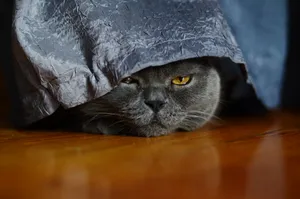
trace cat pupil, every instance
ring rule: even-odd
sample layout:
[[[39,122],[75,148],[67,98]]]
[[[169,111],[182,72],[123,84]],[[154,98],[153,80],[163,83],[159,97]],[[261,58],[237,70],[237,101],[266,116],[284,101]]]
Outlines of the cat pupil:
[[[133,79],[129,77],[126,78],[121,81],[124,82],[124,83],[129,84],[133,82]]]

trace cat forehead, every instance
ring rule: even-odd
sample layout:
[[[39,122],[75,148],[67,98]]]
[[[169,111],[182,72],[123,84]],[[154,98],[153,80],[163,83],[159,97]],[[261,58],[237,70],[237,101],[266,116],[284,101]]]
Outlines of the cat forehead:
[[[186,75],[198,73],[205,71],[207,67],[202,64],[195,61],[179,61],[181,62],[172,63],[160,66],[157,66],[149,67],[138,72],[133,75],[139,77],[141,78],[148,77],[167,77],[177,75]]]

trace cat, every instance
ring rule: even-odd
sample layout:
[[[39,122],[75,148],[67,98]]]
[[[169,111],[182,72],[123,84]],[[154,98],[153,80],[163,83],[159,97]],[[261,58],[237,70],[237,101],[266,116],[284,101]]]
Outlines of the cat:
[[[117,87],[107,94],[99,98],[79,106],[73,110],[75,116],[80,116],[80,125],[82,131],[92,133],[102,133],[108,135],[122,134],[129,135],[149,137],[160,136],[169,134],[175,131],[192,131],[199,128],[205,124],[213,117],[219,106],[221,95],[221,79],[219,74],[217,68],[206,59],[189,59],[175,62],[160,66],[149,67],[122,79]]]
[[[257,97],[254,89],[252,85],[247,83],[247,72],[244,65],[236,64],[228,58],[206,57],[183,60],[156,67],[149,67],[122,79],[117,87],[107,94],[99,98],[94,100],[70,109],[65,109],[61,107],[53,114],[29,126],[27,129],[34,130],[47,130],[72,131],[92,133],[99,133],[109,135],[128,135],[150,137],[166,135],[178,131],[193,131],[201,127],[213,119],[225,118],[229,116],[237,117],[246,116],[259,116],[264,115],[268,112],[266,108]]]

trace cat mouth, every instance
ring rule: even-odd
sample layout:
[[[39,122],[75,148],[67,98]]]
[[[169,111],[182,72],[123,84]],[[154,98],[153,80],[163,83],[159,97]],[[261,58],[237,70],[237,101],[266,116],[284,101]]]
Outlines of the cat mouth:
[[[160,122],[159,122],[154,121],[149,124],[151,125],[156,125],[162,128],[166,128],[167,127]]]
[[[166,126],[162,124],[162,122],[156,117],[158,116],[154,116],[152,120],[150,121],[149,125],[155,125],[159,126],[163,128],[166,128]]]

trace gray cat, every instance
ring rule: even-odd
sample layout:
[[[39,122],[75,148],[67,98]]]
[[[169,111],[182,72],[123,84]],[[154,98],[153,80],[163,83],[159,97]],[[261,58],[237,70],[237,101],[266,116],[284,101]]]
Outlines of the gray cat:
[[[212,64],[207,61],[199,60],[185,60],[157,67],[150,67],[123,79],[116,88],[104,96],[93,101],[87,103],[76,108],[80,113],[76,114],[81,116],[81,127],[83,131],[92,133],[115,134],[125,134],[148,137],[166,135],[178,130],[192,131],[202,126],[213,117],[218,107],[221,93],[221,81],[220,76],[216,68]]]

